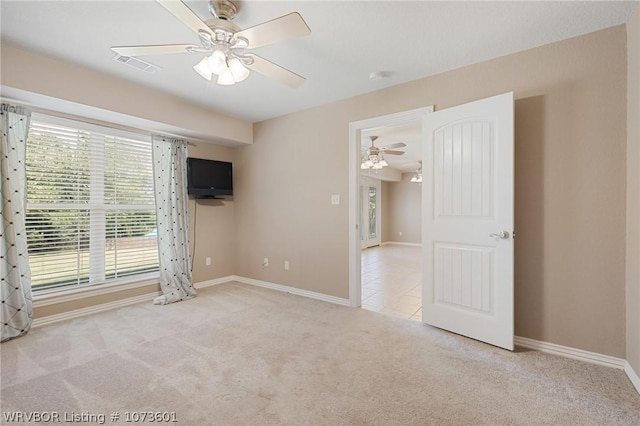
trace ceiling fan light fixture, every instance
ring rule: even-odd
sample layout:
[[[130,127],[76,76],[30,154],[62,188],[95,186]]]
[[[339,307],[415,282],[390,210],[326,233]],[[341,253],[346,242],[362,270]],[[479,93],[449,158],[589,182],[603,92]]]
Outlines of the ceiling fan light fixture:
[[[236,82],[232,73],[231,70],[227,70],[227,71],[219,75],[217,80],[217,84],[222,85],[234,85]]]
[[[205,57],[197,64],[192,68],[201,76],[207,80],[211,80],[213,74],[208,64],[208,57]]]
[[[244,80],[249,76],[250,72],[242,63],[237,57],[235,57],[228,61],[229,69],[233,76],[234,80],[236,83],[240,82]]]
[[[373,161],[368,157],[370,156],[364,156],[361,163],[361,169],[369,169],[374,166],[374,161]]]
[[[255,71],[293,88],[297,88],[304,82],[305,78],[289,70],[258,56],[246,56],[244,52],[258,47],[267,46],[287,40],[308,35],[311,31],[299,12],[293,12],[248,28],[242,29],[232,21],[238,11],[238,6],[236,0],[210,0],[210,8],[213,18],[205,21],[188,7],[183,0],[157,0],[157,2],[198,36],[200,40],[199,45],[191,44],[178,44],[127,46],[115,46],[110,48],[120,56],[131,60],[143,55],[156,55],[182,53],[201,53],[207,55],[206,60],[194,65],[194,70],[202,77],[209,81],[216,75],[218,83],[228,85],[245,80],[251,71]],[[230,77],[229,62],[235,58],[239,60]]]
[[[388,164],[382,155],[380,155],[380,161],[376,164],[378,164],[382,167],[380,168],[388,166]]]
[[[415,183],[422,183],[423,179],[422,172],[422,164],[420,161],[420,168],[414,172],[414,176],[410,179],[410,182]]]
[[[228,70],[227,60],[227,56],[222,50],[216,49],[207,59],[208,66],[213,74],[220,75],[224,73]]]

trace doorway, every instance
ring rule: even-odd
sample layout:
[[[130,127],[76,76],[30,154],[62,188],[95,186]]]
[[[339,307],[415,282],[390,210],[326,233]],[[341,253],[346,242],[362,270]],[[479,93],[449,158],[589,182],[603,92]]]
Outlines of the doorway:
[[[420,184],[411,181],[415,169],[419,163],[410,159],[420,151],[410,146],[418,144],[419,130],[413,131],[419,127],[419,123],[406,127],[389,127],[384,130],[384,136],[381,140],[391,137],[406,142],[407,148],[406,157],[399,157],[388,166],[399,172],[397,177],[389,173],[382,176],[365,170],[361,174],[359,193],[360,234],[362,243],[361,260],[361,279],[362,309],[384,313],[400,318],[421,321],[422,285],[421,233],[419,228],[421,207]],[[376,133],[382,132],[378,128]]]
[[[351,306],[362,307],[362,242],[363,228],[369,223],[361,219],[360,204],[361,198],[361,184],[362,180],[360,164],[361,160],[362,132],[415,122],[421,122],[425,115],[433,112],[433,105],[403,112],[359,121],[350,123],[349,152],[350,165],[349,176],[349,274],[350,302]],[[369,250],[377,250],[385,246],[368,249]],[[378,228],[377,233],[381,235],[381,228]]]
[[[424,148],[423,165],[429,169],[422,192],[422,241],[425,247],[422,251],[424,283],[422,290],[422,322],[513,351],[514,308],[513,303],[513,202],[514,172],[513,91],[438,111],[417,110],[350,123],[350,226],[350,301],[353,306],[362,306],[361,272],[357,208],[359,183],[358,164],[361,133],[364,129],[405,122],[412,119],[421,121],[421,143]]]

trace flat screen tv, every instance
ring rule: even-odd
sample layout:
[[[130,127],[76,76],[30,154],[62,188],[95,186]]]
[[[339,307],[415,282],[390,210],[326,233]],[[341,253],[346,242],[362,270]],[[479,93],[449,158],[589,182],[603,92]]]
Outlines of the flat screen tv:
[[[189,157],[187,162],[188,194],[198,198],[215,198],[218,196],[228,196],[233,195],[232,163],[220,161],[195,158]]]

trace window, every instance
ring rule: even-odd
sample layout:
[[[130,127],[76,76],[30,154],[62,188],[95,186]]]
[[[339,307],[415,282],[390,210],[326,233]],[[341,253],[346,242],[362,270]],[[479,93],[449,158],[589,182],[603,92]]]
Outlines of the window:
[[[33,114],[27,142],[26,170],[27,178],[27,205],[26,224],[33,290],[104,283],[116,279],[158,270],[158,259],[151,145],[149,137],[128,132],[35,114]]]

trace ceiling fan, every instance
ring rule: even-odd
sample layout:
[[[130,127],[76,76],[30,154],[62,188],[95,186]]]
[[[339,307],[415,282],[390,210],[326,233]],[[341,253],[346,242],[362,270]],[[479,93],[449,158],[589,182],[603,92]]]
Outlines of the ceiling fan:
[[[405,152],[394,149],[404,147],[407,145],[402,142],[395,143],[385,146],[376,147],[375,142],[378,138],[378,136],[371,136],[371,146],[366,151],[361,164],[361,169],[381,169],[388,165],[382,154],[397,155],[403,155]]]
[[[214,18],[203,21],[180,0],[155,0],[199,36],[200,44],[183,44],[132,46],[117,46],[110,49],[123,56],[134,56],[188,53],[205,53],[204,57],[193,69],[205,79],[210,80],[217,75],[217,83],[221,85],[232,85],[246,79],[252,70],[294,88],[298,87],[304,82],[305,78],[249,51],[252,49],[310,34],[310,29],[299,13],[293,12],[288,14],[243,30],[231,21],[236,15],[238,11],[237,3],[231,0],[210,0],[209,9]]]

